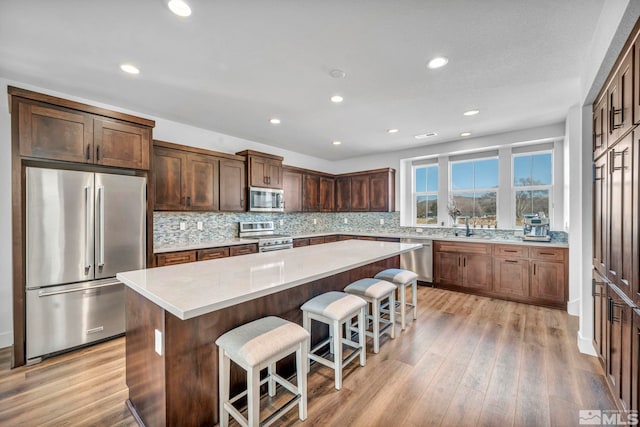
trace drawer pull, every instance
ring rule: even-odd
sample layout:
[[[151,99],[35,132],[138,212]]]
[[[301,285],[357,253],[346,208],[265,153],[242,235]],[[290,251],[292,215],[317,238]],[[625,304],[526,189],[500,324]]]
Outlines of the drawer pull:
[[[101,326],[99,327],[98,327],[87,330],[87,335],[95,333],[101,332],[105,329],[103,328],[105,327]]]
[[[504,252],[512,253],[516,253],[519,251],[513,250],[504,250]]]
[[[541,252],[538,254],[543,255],[553,256],[557,255],[555,253],[545,252]]]
[[[505,260],[506,263],[518,263],[518,261],[516,260]]]

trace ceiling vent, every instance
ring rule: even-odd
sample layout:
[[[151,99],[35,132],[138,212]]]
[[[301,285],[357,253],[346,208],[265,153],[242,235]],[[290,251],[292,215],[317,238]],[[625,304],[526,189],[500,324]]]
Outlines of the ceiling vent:
[[[426,139],[432,137],[437,136],[437,133],[435,132],[430,132],[428,133],[421,134],[417,135],[414,135],[414,138],[419,140]]]

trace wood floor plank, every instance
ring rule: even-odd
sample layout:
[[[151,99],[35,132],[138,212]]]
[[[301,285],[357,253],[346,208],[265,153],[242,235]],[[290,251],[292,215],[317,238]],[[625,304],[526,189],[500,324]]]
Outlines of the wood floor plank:
[[[308,379],[308,419],[304,424],[299,421],[294,409],[276,423],[281,426],[510,426],[558,426],[577,425],[579,409],[616,409],[597,359],[579,353],[576,345],[577,321],[565,312],[420,286],[418,290],[418,320],[409,322],[406,331],[397,330],[396,339],[383,338],[379,354],[372,354],[369,340],[366,368],[353,363],[346,368],[343,389],[335,390],[332,370],[314,363]],[[124,368],[125,337],[48,359],[37,365],[11,369],[10,349],[0,349],[0,425],[87,426],[132,426],[137,425],[124,403],[128,395]],[[273,398],[263,397],[264,416],[290,397],[283,393]]]

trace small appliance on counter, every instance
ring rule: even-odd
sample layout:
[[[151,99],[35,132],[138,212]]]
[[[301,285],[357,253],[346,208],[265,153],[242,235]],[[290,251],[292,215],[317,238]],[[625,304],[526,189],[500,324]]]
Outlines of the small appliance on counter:
[[[523,222],[523,240],[532,241],[539,241],[548,242],[552,239],[549,233],[550,229],[549,220],[543,213],[539,214],[533,214],[525,215]]]

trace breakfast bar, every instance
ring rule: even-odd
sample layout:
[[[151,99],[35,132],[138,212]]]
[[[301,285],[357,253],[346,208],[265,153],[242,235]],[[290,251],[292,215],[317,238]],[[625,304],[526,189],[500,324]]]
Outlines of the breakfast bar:
[[[351,282],[374,275],[385,269],[399,267],[399,254],[420,248],[417,244],[349,240],[320,245],[163,267],[120,273],[116,277],[126,285],[126,381],[129,388],[128,406],[139,421],[148,426],[213,425],[218,421],[218,355],[214,341],[222,334],[236,327],[264,316],[273,315],[301,324],[300,306],[310,298],[331,290],[341,290]],[[231,388],[238,387],[245,380],[239,369],[231,372]]]

